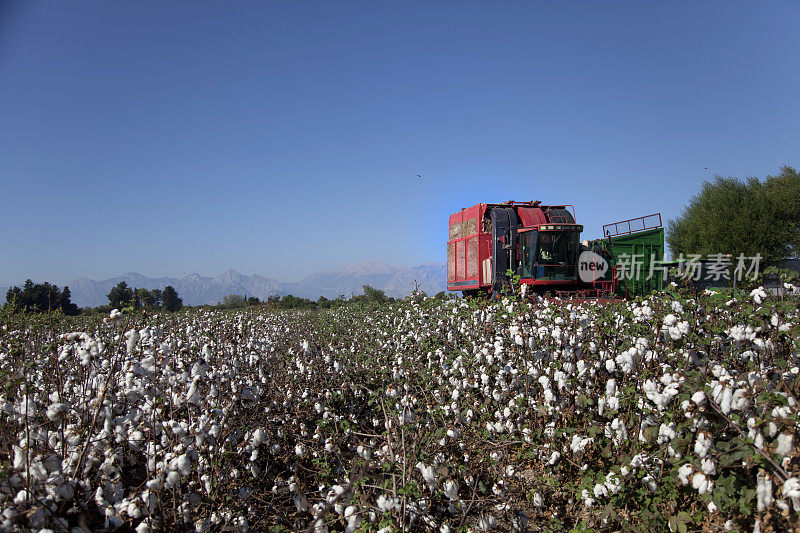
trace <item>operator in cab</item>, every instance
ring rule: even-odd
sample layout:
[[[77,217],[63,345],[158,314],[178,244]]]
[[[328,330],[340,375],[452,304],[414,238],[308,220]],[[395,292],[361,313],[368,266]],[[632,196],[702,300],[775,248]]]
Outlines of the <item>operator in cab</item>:
[[[552,252],[552,236],[547,233],[541,233],[539,239],[539,255],[540,263],[546,263],[554,259]]]

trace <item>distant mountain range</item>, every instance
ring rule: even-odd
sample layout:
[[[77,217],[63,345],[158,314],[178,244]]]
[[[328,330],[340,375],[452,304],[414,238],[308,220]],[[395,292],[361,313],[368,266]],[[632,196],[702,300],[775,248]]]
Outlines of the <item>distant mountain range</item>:
[[[191,274],[179,279],[170,277],[150,278],[137,273],[126,273],[121,276],[100,281],[82,277],[67,284],[71,292],[71,301],[81,307],[104,305],[108,303],[107,295],[112,288],[124,280],[130,288],[162,289],[168,285],[173,286],[186,305],[216,304],[229,294],[236,294],[263,299],[273,295],[283,296],[289,294],[315,300],[322,296],[332,299],[340,295],[362,294],[363,284],[385,291],[388,296],[401,297],[409,295],[417,282],[422,290],[431,295],[446,290],[446,265],[442,263],[424,264],[409,268],[389,265],[381,262],[369,261],[347,264],[335,269],[312,274],[297,282],[283,282],[258,275],[245,275],[231,269],[213,277],[207,277]],[[0,287],[0,301],[4,300],[8,287]]]

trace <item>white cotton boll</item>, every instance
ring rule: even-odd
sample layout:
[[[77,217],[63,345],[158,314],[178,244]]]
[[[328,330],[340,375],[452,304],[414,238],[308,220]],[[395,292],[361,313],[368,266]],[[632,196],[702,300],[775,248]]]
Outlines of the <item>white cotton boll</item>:
[[[711,438],[708,433],[704,432],[699,432],[697,438],[694,449],[697,456],[701,458],[701,459],[706,457],[713,443]]]
[[[361,519],[359,515],[355,506],[349,506],[344,509],[343,515],[346,521],[346,525],[345,530],[346,533],[354,533],[358,529]]]
[[[615,359],[617,367],[625,374],[629,374],[633,371],[634,367],[635,360],[634,358],[637,353],[636,348],[631,348],[628,352],[620,353]],[[633,353],[632,355],[631,350]]]
[[[416,468],[420,471],[422,475],[424,480],[428,486],[431,491],[436,487],[437,483],[434,468],[433,466],[427,466],[421,462],[416,463]]]
[[[602,497],[607,497],[608,495],[608,488],[604,485],[606,484],[596,484],[593,489],[594,496],[598,499]]]
[[[770,421],[768,425],[768,433],[769,437],[774,438],[778,431],[778,427],[777,426],[774,422]]]
[[[782,487],[782,494],[786,497],[794,500],[800,498],[800,480],[796,477],[791,477],[785,481]]]
[[[760,305],[768,296],[763,286],[761,286],[751,291],[750,296],[754,299],[755,303]]]
[[[595,500],[589,496],[589,492],[585,489],[583,489],[581,493],[581,495],[585,507],[590,508],[593,506]]]
[[[382,513],[388,513],[393,509],[399,506],[399,499],[397,498],[386,497],[386,496],[382,494],[377,498],[376,505]]]
[[[764,471],[760,470],[757,476],[757,486],[756,490],[757,496],[757,508],[758,512],[761,512],[768,508],[772,503],[772,481],[766,476]]]
[[[127,354],[130,355],[132,354],[139,339],[139,333],[136,329],[132,329],[125,333],[126,341],[126,346]]]
[[[191,470],[191,462],[189,457],[185,453],[175,459],[170,463],[170,467],[174,470],[179,471],[181,475],[185,476],[189,474]]]
[[[704,494],[706,492],[711,492],[713,484],[710,479],[708,479],[706,475],[699,472],[694,474],[692,478],[692,487],[697,490],[700,494]]]
[[[704,392],[702,391],[698,391],[693,394],[691,398],[694,403],[699,406],[704,404],[706,400],[706,397]]]
[[[579,435],[573,435],[570,445],[573,455],[577,456],[581,454],[585,448],[593,443],[594,439],[589,437],[583,438]]]
[[[793,449],[793,438],[791,434],[781,433],[778,437],[777,441],[778,441],[775,451],[778,455],[785,457],[789,456]]]
[[[732,392],[731,387],[725,386],[716,397],[716,401],[719,403],[720,407],[724,414],[729,414],[731,410],[733,397],[732,396]]]
[[[52,403],[47,409],[46,415],[51,421],[56,421],[62,418],[63,414],[66,410],[66,406],[61,403]]]
[[[150,533],[151,529],[145,521],[142,521],[135,529],[136,533]]]
[[[459,495],[458,497],[459,486],[457,482],[453,480],[448,480],[444,485],[444,492],[447,497],[451,500],[459,500]]]
[[[301,443],[298,443],[295,447],[295,454],[300,458],[301,458],[305,457],[307,453],[307,449],[305,445]]]
[[[165,484],[166,488],[171,488],[177,485],[180,481],[180,475],[177,471],[173,470],[167,474]]]
[[[716,466],[715,461],[711,458],[707,457],[702,459],[701,460],[701,469],[704,474],[711,476],[716,474]]]
[[[664,317],[663,324],[669,327],[676,325],[677,319],[674,314],[669,314]]]
[[[689,476],[693,473],[693,469],[692,465],[687,463],[682,466],[678,469],[678,478],[682,484],[687,485],[689,482]]]
[[[158,504],[158,498],[157,494],[150,490],[146,490],[141,493],[141,498],[145,505],[148,513],[152,514],[156,508]]]
[[[481,515],[478,520],[478,524],[479,528],[483,531],[488,531],[492,530],[496,528],[497,524],[495,517],[491,515]]]
[[[125,511],[128,515],[130,517],[134,519],[140,518],[142,515],[140,510],[138,506],[135,502],[131,501],[125,507]]]
[[[256,447],[263,443],[267,441],[267,435],[265,430],[261,428],[257,428],[254,432],[251,439],[251,446]]]
[[[616,494],[620,490],[621,486],[621,481],[614,473],[610,473],[606,475],[606,480],[604,484],[608,490],[610,494]]]

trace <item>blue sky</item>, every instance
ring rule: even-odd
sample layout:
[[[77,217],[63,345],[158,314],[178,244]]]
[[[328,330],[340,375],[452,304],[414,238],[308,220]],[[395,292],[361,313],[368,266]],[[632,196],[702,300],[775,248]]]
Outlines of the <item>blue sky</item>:
[[[574,205],[586,237],[599,236],[602,224],[654,212],[674,218],[705,177],[774,175],[783,164],[799,167],[800,123],[800,5],[795,2],[602,2],[29,2],[0,3],[0,182],[3,192],[3,259],[0,263],[0,285],[20,283],[26,278],[64,283],[84,274],[98,280],[134,270],[147,275],[215,274],[227,268],[289,280],[348,262],[376,260],[405,265],[444,261],[448,214],[475,203],[533,199]]]

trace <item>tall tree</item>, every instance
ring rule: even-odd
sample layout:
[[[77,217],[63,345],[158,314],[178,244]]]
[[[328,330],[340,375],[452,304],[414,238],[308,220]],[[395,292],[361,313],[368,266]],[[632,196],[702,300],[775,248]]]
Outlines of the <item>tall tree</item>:
[[[63,312],[67,315],[76,315],[80,312],[78,306],[70,301],[71,297],[71,292],[68,286],[65,286],[61,292],[60,299],[60,306]]]
[[[108,297],[111,307],[119,309],[131,305],[133,298],[133,290],[127,286],[127,282],[123,281],[109,291]]]
[[[784,165],[776,176],[767,176],[764,182],[752,177],[745,180],[717,176],[713,182],[704,181],[698,194],[693,196],[679,218],[669,221],[666,239],[674,255],[685,254],[699,254],[703,256],[720,253],[752,257],[760,253],[763,265],[772,265],[782,260],[800,255],[800,174],[793,168]]]
[[[153,299],[153,307],[156,308],[160,308],[162,304],[162,291],[159,289],[154,289],[150,291]]]
[[[367,301],[373,302],[378,304],[382,304],[386,302],[387,298],[385,292],[382,290],[374,288],[368,285],[363,285],[362,288]]]
[[[16,286],[9,289],[6,295],[7,305],[11,307],[14,312],[22,311],[45,312],[52,310],[60,310],[68,315],[77,315],[79,311],[78,307],[70,301],[71,295],[69,288],[60,289],[55,285],[48,283],[34,284],[29,278],[21,288]]]
[[[155,302],[155,297],[152,292],[146,289],[142,288],[135,288],[133,291],[133,306],[138,308],[139,307],[143,307],[152,308],[156,307]]]
[[[183,305],[182,299],[178,295],[177,291],[173,287],[168,285],[164,289],[162,292],[162,304],[164,309],[169,312],[174,312],[179,310]]]

